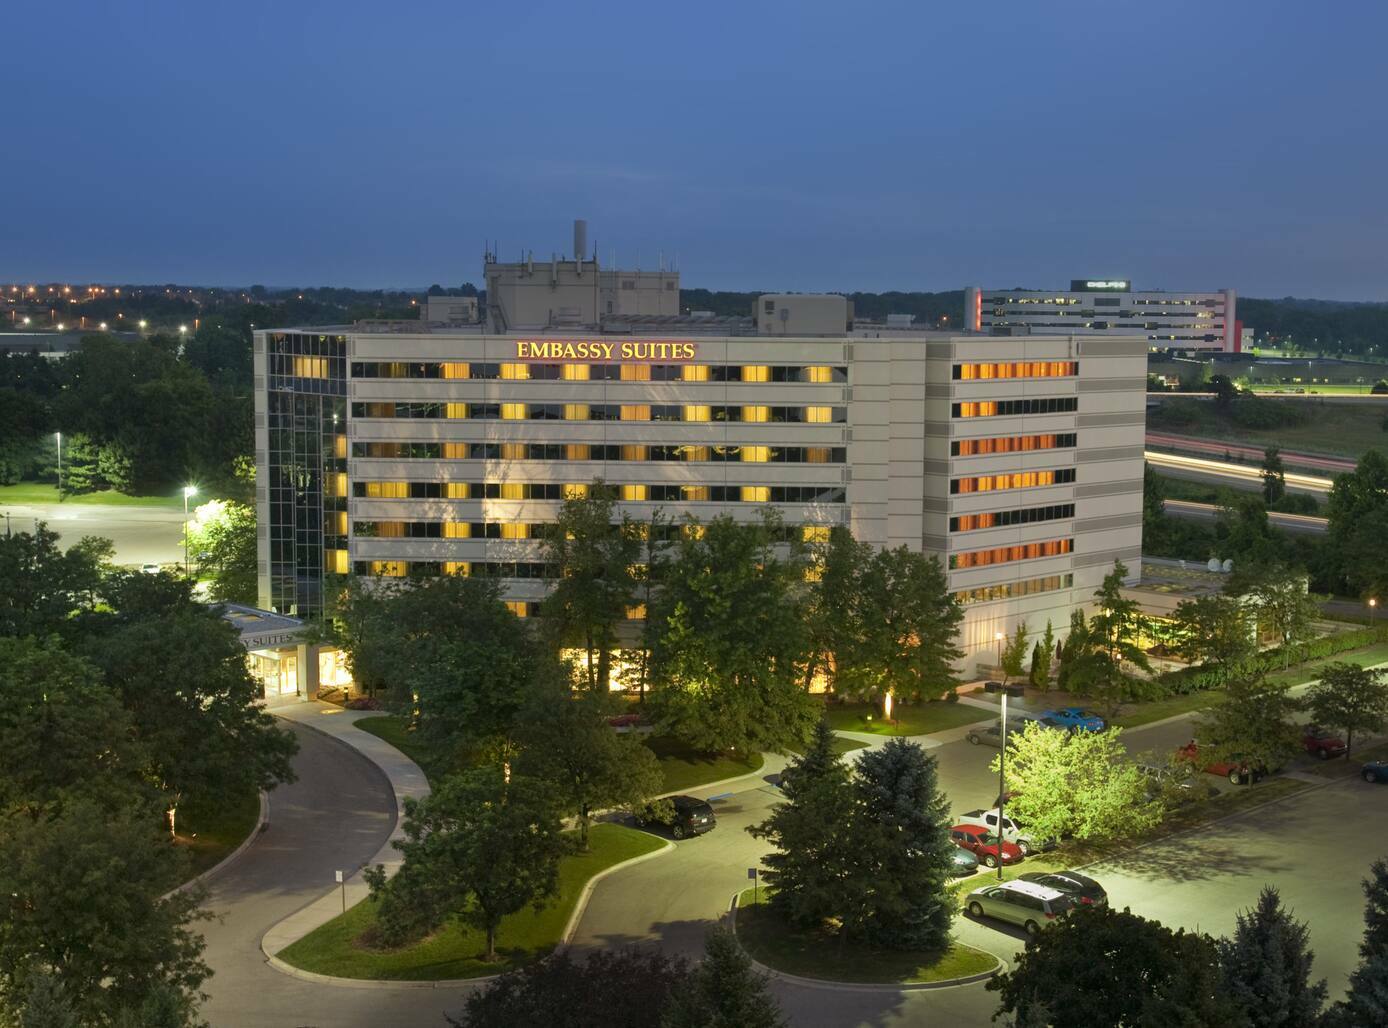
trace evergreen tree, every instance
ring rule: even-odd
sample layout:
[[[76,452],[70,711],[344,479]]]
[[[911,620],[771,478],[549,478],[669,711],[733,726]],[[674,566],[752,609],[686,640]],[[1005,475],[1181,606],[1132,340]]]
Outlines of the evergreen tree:
[[[81,1028],[79,1013],[62,981],[50,973],[38,972],[30,979],[26,992],[16,1005],[11,1004],[0,993],[0,1015],[4,1014],[6,1005],[12,1005],[11,1017],[14,1028]]]
[[[768,989],[766,976],[754,971],[748,958],[729,931],[715,927],[706,937],[704,959],[691,975],[688,987],[674,990],[661,1022],[662,1028],[785,1028],[787,1023]]]
[[[1056,651],[1056,642],[1052,623],[1048,618],[1043,636],[1033,649],[1032,660],[1029,680],[1032,686],[1043,692],[1050,691],[1050,671]]]
[[[1388,860],[1378,859],[1371,866],[1371,877],[1362,883],[1366,898],[1364,917],[1366,928],[1360,947],[1360,955],[1367,960],[1371,957],[1388,954]]]
[[[842,884],[851,871],[858,846],[844,827],[851,822],[854,801],[848,768],[834,750],[834,734],[825,721],[818,722],[805,753],[789,765],[781,777],[786,802],[776,805],[764,821],[747,829],[750,834],[771,843],[776,849],[764,858],[764,878],[770,889],[769,906],[786,920],[801,926],[817,926],[840,913],[843,895]]]
[[[857,802],[851,825],[845,833],[852,841],[857,856],[844,885],[843,931],[885,948],[928,950],[944,947],[957,906],[946,888],[952,869],[950,804],[939,788],[936,760],[915,743],[893,738],[881,749],[867,751],[859,758],[853,786]]]
[[[1012,678],[1020,677],[1026,654],[1026,644],[1028,636],[1028,629],[1026,621],[1022,620],[1017,625],[1013,636],[1002,649],[1001,666],[1004,686]]]
[[[1380,858],[1371,865],[1371,877],[1363,882],[1366,901],[1364,916],[1366,928],[1359,950],[1362,959],[1360,965],[1350,976],[1350,986],[1346,998],[1331,1008],[1325,1019],[1326,1028],[1358,1028],[1362,1026],[1388,1024],[1388,862]]]
[[[1237,915],[1234,938],[1218,940],[1224,992],[1241,1008],[1251,1028],[1294,1028],[1314,1024],[1324,1003],[1327,990],[1325,981],[1310,982],[1313,954],[1308,947],[1308,928],[1282,907],[1277,889],[1266,885],[1253,909]]]
[[[1262,484],[1264,503],[1269,507],[1283,498],[1286,493],[1285,471],[1278,446],[1271,446],[1266,449],[1262,466]]]

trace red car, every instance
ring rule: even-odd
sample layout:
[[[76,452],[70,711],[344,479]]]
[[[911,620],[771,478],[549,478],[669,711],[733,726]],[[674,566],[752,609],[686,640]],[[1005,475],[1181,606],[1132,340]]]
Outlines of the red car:
[[[1005,866],[1023,861],[1023,854],[1018,846],[1010,842],[1003,841],[999,851],[999,840],[983,826],[957,825],[951,828],[951,837],[956,845],[974,854],[985,867],[996,868],[999,864],[999,859]]]
[[[1346,741],[1316,725],[1312,724],[1305,728],[1302,741],[1306,752],[1322,760],[1344,756],[1347,750]]]
[[[1266,769],[1260,765],[1252,765],[1235,755],[1228,759],[1204,763],[1200,757],[1197,742],[1193,740],[1177,750],[1178,757],[1187,761],[1206,772],[1227,778],[1231,784],[1246,784],[1261,779],[1266,773]]]

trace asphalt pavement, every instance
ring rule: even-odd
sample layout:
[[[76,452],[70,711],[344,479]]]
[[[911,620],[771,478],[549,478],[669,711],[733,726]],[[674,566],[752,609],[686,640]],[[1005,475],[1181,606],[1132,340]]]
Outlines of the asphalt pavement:
[[[15,532],[32,532],[38,522],[46,522],[49,529],[58,533],[64,546],[70,546],[85,536],[98,536],[112,540],[115,547],[114,563],[124,565],[140,565],[146,563],[175,564],[183,561],[182,537],[183,511],[153,506],[117,506],[55,503],[51,504],[0,504],[0,518],[4,526]]]

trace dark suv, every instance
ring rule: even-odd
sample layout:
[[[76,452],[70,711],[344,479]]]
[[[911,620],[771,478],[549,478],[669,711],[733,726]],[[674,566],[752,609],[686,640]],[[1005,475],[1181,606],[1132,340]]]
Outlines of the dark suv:
[[[675,840],[702,834],[712,830],[716,825],[716,818],[712,807],[706,801],[686,795],[667,797],[670,806],[668,815],[662,815],[654,808],[649,806],[636,813],[635,820],[638,827],[645,828],[653,824],[661,824],[668,828]]]

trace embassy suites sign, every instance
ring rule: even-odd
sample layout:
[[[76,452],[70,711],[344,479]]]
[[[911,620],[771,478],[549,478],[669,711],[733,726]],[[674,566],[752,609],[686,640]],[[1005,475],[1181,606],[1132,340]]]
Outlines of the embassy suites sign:
[[[694,342],[663,342],[580,340],[518,340],[514,357],[518,360],[535,360],[568,362],[587,361],[600,362],[621,361],[667,363],[692,361],[696,359],[697,348]]]

